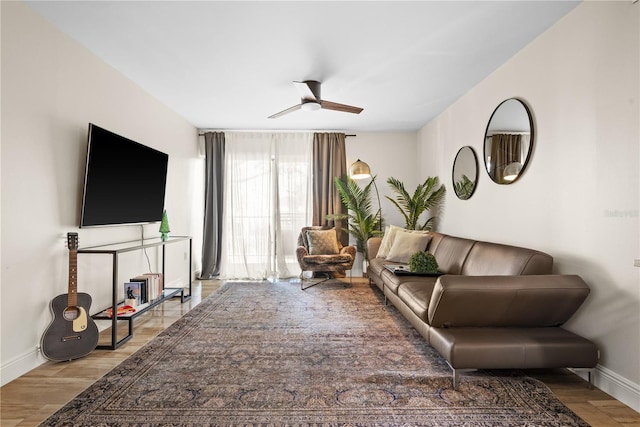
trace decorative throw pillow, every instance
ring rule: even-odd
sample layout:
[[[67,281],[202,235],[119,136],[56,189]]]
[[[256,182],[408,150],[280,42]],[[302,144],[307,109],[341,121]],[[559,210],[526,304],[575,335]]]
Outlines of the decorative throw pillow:
[[[309,255],[331,255],[339,253],[339,249],[335,229],[330,229],[328,230],[311,230],[307,231],[307,239],[309,247]]]
[[[431,235],[426,233],[417,233],[410,231],[402,231],[397,233],[392,246],[387,257],[387,260],[401,263],[408,263],[410,258],[414,253],[425,250],[431,239]]]
[[[395,235],[398,231],[403,230],[403,228],[392,225],[388,225],[390,226],[385,227],[385,232],[378,251],[377,257],[382,258],[387,258],[388,254],[393,242]]]
[[[385,227],[385,233],[376,257],[383,258],[388,258],[390,250],[394,243],[397,233],[401,232],[425,235],[431,235],[429,231],[425,230],[409,230],[399,227],[392,225]]]

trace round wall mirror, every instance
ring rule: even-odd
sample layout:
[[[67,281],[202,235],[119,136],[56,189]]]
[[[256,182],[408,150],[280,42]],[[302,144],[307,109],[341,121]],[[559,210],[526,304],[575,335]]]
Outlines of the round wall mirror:
[[[460,200],[467,200],[472,196],[476,188],[478,175],[478,166],[476,153],[471,146],[465,146],[460,149],[457,154],[454,161],[452,173],[453,186],[455,193]]]
[[[523,173],[531,155],[534,139],[534,129],[532,116],[528,107],[522,100],[511,98],[500,103],[493,113],[486,128],[484,143],[484,160],[487,173],[494,182],[505,185],[515,182]]]

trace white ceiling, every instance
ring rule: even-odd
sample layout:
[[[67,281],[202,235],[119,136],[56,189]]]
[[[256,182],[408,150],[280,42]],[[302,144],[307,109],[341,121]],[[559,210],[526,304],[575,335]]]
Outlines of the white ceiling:
[[[32,8],[197,127],[210,129],[417,131],[578,4],[573,1],[295,1],[282,2],[260,1],[27,1]],[[294,80],[321,80],[323,99],[365,108],[360,115],[324,110],[309,112],[300,110],[277,119],[267,119],[269,115],[299,103],[299,95],[292,84]]]

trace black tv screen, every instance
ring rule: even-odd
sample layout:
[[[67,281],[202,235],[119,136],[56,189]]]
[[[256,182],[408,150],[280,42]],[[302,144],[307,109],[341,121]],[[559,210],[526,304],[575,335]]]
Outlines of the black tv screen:
[[[88,133],[88,148],[80,227],[102,226],[149,223],[160,221],[163,213],[168,162],[168,155],[159,151],[121,136],[90,123]]]

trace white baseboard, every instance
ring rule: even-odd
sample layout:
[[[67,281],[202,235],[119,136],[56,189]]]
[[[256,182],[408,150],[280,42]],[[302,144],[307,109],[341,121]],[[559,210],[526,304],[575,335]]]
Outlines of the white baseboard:
[[[593,384],[598,388],[638,412],[640,412],[640,385],[633,382],[625,378],[603,366],[598,365],[593,374]],[[586,380],[587,378],[587,373],[583,371],[575,371],[575,373]]]
[[[184,281],[185,280],[177,279],[170,282],[164,284],[165,288],[180,288],[185,287],[183,288],[188,288],[188,284],[185,284]]]
[[[26,353],[15,358],[4,364],[0,367],[0,386],[3,386],[32,370],[44,363],[46,360],[40,353],[39,349],[34,349],[34,350]]]

